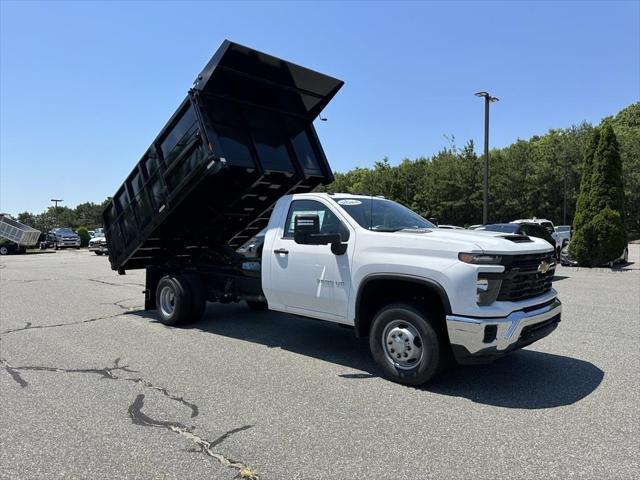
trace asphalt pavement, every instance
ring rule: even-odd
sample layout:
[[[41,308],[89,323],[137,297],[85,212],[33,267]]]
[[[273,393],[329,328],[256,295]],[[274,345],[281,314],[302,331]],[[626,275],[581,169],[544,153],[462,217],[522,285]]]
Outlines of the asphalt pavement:
[[[437,479],[640,478],[640,245],[630,245],[630,264],[616,269],[558,268],[555,286],[564,304],[563,321],[552,335],[489,366],[457,368],[425,388],[410,388],[384,380],[369,354],[367,341],[355,339],[352,331],[335,325],[272,312],[256,313],[241,305],[209,305],[204,320],[189,328],[170,328],[159,323],[154,313],[143,311],[144,271],[133,271],[122,277],[110,270],[108,260],[83,250],[1,257],[0,263],[0,479],[109,479],[132,478],[231,479],[235,477],[270,479]]]

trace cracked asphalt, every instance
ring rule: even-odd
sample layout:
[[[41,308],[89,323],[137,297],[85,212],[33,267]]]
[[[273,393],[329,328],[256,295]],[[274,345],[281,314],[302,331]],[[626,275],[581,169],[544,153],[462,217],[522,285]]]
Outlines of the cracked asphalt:
[[[304,479],[491,478],[640,478],[640,350],[640,245],[630,245],[631,264],[616,270],[559,268],[555,285],[564,304],[563,320],[553,335],[492,365],[454,369],[433,384],[416,390],[383,380],[370,357],[366,340],[356,340],[347,328],[272,312],[255,313],[240,305],[209,305],[204,320],[190,328],[176,329],[158,323],[154,314],[143,311],[144,271],[135,271],[121,277],[109,269],[108,260],[85,251],[28,254],[0,258],[0,479],[75,478]]]

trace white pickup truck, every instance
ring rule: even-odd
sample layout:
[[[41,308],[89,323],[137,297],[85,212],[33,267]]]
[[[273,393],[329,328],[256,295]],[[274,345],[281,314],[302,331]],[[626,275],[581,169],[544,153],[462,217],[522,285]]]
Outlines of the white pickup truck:
[[[253,309],[269,309],[353,326],[356,336],[369,336],[372,354],[390,379],[412,385],[424,384],[440,371],[450,356],[461,363],[484,362],[529,344],[550,333],[560,321],[561,306],[552,285],[555,266],[553,248],[543,240],[522,235],[441,229],[399,204],[377,197],[312,193],[317,186],[332,183],[334,177],[312,122],[344,84],[341,80],[226,40],[196,79],[187,96],[107,204],[103,216],[110,266],[121,274],[132,269],[146,269],[145,310],[157,309],[161,322],[176,326],[201,319],[207,301],[226,303],[244,301]],[[262,245],[249,239],[262,236]]]
[[[552,286],[555,264],[552,248],[544,240],[518,235],[462,230],[442,230],[402,205],[383,198],[342,194],[309,193],[284,196],[277,203],[270,218],[258,262],[245,262],[242,267],[248,271],[260,271],[261,295],[246,295],[241,292],[225,301],[247,300],[253,309],[264,308],[354,326],[356,336],[368,336],[372,354],[389,378],[404,384],[416,385],[425,383],[440,371],[451,356],[460,364],[488,362],[510,351],[528,345],[553,331],[561,319],[561,304]],[[183,281],[174,274],[161,279],[154,290],[161,320],[169,324],[183,323],[182,317],[188,309],[184,304],[194,300],[189,294],[193,280]],[[213,298],[225,302],[222,295]]]

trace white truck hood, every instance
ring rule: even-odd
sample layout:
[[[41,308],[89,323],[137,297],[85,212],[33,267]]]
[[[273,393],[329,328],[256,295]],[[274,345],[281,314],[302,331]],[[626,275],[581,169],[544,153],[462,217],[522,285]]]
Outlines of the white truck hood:
[[[543,239],[532,237],[528,238],[532,241],[517,242],[507,239],[512,235],[502,232],[448,229],[431,229],[418,232],[413,232],[406,230],[390,233],[396,237],[395,242],[401,243],[405,239],[412,243],[419,239],[430,239],[445,243],[450,243],[452,248],[471,253],[482,252],[496,254],[517,254],[538,253],[553,251],[553,247]]]

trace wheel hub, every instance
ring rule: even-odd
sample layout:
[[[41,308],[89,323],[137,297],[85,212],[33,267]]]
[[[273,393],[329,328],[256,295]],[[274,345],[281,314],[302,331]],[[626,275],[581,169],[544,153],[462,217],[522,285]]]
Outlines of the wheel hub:
[[[173,314],[175,307],[175,293],[172,288],[168,286],[164,286],[160,294],[160,306],[162,313],[166,316],[170,316]]]
[[[421,358],[423,353],[423,345],[418,330],[411,324],[403,320],[394,320],[388,325],[383,336],[383,345],[386,356],[389,361],[397,367],[403,369],[409,369],[415,367]]]

